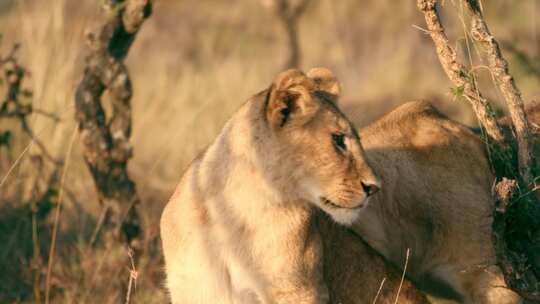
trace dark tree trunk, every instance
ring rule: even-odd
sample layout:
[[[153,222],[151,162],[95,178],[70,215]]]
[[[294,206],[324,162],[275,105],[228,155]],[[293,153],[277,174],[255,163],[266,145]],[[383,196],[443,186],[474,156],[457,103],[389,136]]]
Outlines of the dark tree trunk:
[[[131,131],[131,105],[132,87],[127,68],[123,62],[143,21],[151,15],[151,0],[138,0],[116,1],[110,0],[104,2],[110,16],[101,26],[88,36],[88,52],[85,69],[75,97],[76,116],[83,146],[84,159],[92,175],[103,211],[103,215],[98,228],[103,228],[107,240],[122,239],[135,247],[142,234],[141,224],[137,209],[140,200],[137,194],[135,184],[127,172],[127,164],[132,155],[132,148],[129,142]],[[109,92],[112,109],[109,121],[107,121],[101,98],[105,91]]]

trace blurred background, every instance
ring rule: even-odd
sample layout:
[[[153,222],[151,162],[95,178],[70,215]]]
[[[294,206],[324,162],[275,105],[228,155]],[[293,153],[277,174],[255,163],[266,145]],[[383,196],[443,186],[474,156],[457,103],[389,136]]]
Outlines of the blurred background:
[[[135,154],[128,166],[142,200],[144,235],[144,252],[135,267],[138,272],[137,284],[132,296],[135,303],[166,303],[163,287],[162,259],[159,250],[159,215],[186,166],[216,135],[230,115],[251,96],[268,86],[275,75],[285,67],[289,50],[286,33],[272,6],[272,0],[155,0],[153,15],[145,22],[126,60],[134,85],[132,143]],[[89,242],[100,213],[100,208],[92,180],[83,160],[74,117],[74,92],[83,70],[85,33],[101,19],[100,0],[0,0],[0,54],[6,55],[14,43],[20,43],[19,63],[30,72],[22,86],[34,93],[29,99],[34,108],[55,114],[59,119],[55,120],[36,113],[30,117],[29,124],[54,158],[67,160],[62,185],[65,190],[54,266],[50,282],[52,303],[117,303],[122,301],[132,266],[125,247],[106,250],[90,246]],[[365,125],[404,102],[421,99],[432,101],[445,115],[472,126],[476,123],[469,105],[453,93],[452,86],[439,64],[432,41],[426,33],[423,17],[416,8],[416,1],[344,0],[312,0],[297,21],[301,69],[323,66],[333,70],[343,84],[342,107],[358,127]],[[35,158],[39,151],[21,132],[17,121],[0,118],[0,130],[12,130],[12,145],[0,149],[0,303],[28,303],[42,300],[54,212],[61,186],[49,188],[51,165]],[[495,37],[499,39],[513,75],[526,100],[539,92],[540,72],[539,16],[540,4],[538,0],[483,0],[486,19]],[[497,104],[501,99],[476,49],[464,36],[468,22],[460,1],[442,0],[442,18],[463,62],[473,65],[480,78],[480,85],[485,95]],[[42,189],[52,192],[38,197],[51,201],[44,210],[30,210]],[[5,96],[5,86],[0,86],[0,96]]]

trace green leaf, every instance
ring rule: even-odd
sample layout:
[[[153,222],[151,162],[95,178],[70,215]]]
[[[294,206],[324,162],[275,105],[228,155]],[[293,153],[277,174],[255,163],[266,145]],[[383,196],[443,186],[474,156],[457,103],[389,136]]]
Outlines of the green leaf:
[[[460,85],[460,86],[453,88],[452,89],[452,94],[457,98],[461,98],[463,96],[464,92],[464,85]]]

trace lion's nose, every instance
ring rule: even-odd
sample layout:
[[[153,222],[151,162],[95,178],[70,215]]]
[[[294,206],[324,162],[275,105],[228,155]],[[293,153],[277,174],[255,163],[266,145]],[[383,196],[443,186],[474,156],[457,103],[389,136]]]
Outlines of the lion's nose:
[[[361,182],[362,187],[364,191],[368,197],[374,194],[379,191],[379,187],[377,184],[373,183],[367,183]]]

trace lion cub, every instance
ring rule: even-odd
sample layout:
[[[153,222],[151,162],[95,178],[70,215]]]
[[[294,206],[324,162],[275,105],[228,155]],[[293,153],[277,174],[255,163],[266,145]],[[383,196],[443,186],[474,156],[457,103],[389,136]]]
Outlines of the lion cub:
[[[289,70],[277,75],[269,89],[256,95],[242,106],[226,124],[214,142],[187,169],[175,193],[164,210],[161,221],[161,232],[168,284],[173,303],[326,303],[329,296],[323,279],[321,236],[314,232],[313,218],[314,206],[319,207],[338,223],[349,224],[355,221],[361,208],[366,205],[368,197],[377,191],[379,183],[366,161],[355,129],[332,101],[339,92],[339,84],[326,69],[316,69],[307,74],[330,76],[312,78],[297,70]]]

